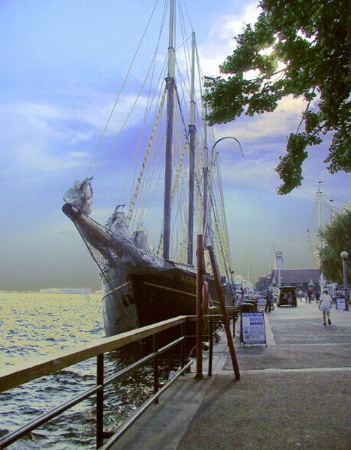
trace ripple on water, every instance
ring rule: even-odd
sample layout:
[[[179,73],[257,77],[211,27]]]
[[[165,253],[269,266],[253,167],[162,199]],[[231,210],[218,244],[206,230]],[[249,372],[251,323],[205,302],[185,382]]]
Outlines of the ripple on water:
[[[0,367],[26,362],[35,357],[47,356],[55,352],[68,349],[93,340],[104,337],[100,295],[53,295],[33,293],[0,293],[0,314],[1,318],[0,337]],[[96,360],[94,358],[50,375],[31,382],[7,392],[0,394],[0,435],[4,435],[26,424],[31,420],[79,394],[96,383]],[[95,398],[93,397],[76,406],[11,446],[11,450],[47,448],[54,450],[66,450],[95,448]],[[114,429],[128,417],[153,389],[152,368],[148,367],[138,370],[107,387],[104,400],[105,410],[104,425],[105,429]],[[113,352],[105,356],[105,372],[107,377],[141,356],[139,347],[131,349],[128,353]],[[169,371],[174,369],[174,361],[166,361],[161,372],[161,381],[167,379]]]

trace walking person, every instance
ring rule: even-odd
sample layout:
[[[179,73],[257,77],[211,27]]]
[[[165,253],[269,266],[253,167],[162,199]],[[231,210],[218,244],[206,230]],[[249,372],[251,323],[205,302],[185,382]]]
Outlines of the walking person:
[[[330,315],[330,311],[332,304],[332,298],[329,294],[327,289],[324,289],[323,293],[320,299],[319,308],[323,313],[323,325],[327,325],[326,320],[327,318],[328,320],[328,324],[331,325]]]
[[[303,295],[303,291],[300,289],[298,292],[298,297],[301,303]]]
[[[308,303],[311,303],[312,295],[312,291],[309,289],[307,293],[307,296],[306,303],[308,298]]]
[[[270,313],[271,311],[274,299],[272,291],[270,289],[267,291],[266,300],[265,312],[267,312],[267,308],[268,309]]]
[[[317,290],[315,294],[315,298],[317,303],[320,301],[320,292]]]

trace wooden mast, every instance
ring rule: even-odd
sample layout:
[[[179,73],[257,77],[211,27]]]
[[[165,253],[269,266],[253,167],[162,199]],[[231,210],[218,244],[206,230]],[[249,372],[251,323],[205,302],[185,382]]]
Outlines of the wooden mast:
[[[208,216],[209,208],[208,203],[209,193],[209,155],[207,135],[207,123],[205,119],[204,124],[204,157],[205,161],[203,171],[204,200],[203,203],[203,230],[204,246],[213,245],[210,239],[209,230]],[[207,115],[207,108],[205,104],[205,118]]]
[[[193,243],[194,221],[194,182],[195,160],[195,131],[196,133],[195,124],[195,81],[194,83],[195,75],[195,34],[193,31],[192,36],[192,50],[191,73],[190,103],[189,139],[189,199],[188,222],[188,264],[193,264]]]
[[[167,86],[167,123],[166,146],[165,175],[164,208],[164,219],[163,242],[163,259],[169,259],[170,255],[170,235],[171,213],[171,201],[172,179],[172,163],[173,129],[174,92],[175,90],[175,60],[174,37],[174,0],[170,0],[169,40],[168,55],[168,75],[166,80]]]

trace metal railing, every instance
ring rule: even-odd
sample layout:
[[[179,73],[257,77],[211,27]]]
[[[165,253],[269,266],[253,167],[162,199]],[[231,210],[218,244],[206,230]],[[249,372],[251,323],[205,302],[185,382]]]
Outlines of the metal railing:
[[[8,391],[30,381],[37,379],[78,363],[96,357],[96,386],[87,389],[79,395],[44,414],[15,431],[7,434],[0,441],[0,449],[5,448],[52,419],[91,396],[96,395],[96,448],[103,449],[109,449],[132,425],[152,403],[157,403],[160,395],[182,374],[189,369],[192,361],[185,361],[184,351],[186,335],[185,331],[186,323],[195,319],[187,316],[180,316],[159,323],[107,338],[57,354],[53,357],[32,361],[23,365],[16,365],[0,372],[0,392]],[[114,432],[108,433],[103,430],[104,409],[104,388],[131,371],[153,361],[153,394]],[[131,344],[152,336],[153,342],[153,351],[137,361],[108,377],[104,377],[104,354],[124,347]],[[168,382],[161,389],[159,385],[159,369],[158,356],[176,346],[180,346],[180,368]],[[158,337],[161,333],[179,326],[179,337],[162,347],[158,349]]]

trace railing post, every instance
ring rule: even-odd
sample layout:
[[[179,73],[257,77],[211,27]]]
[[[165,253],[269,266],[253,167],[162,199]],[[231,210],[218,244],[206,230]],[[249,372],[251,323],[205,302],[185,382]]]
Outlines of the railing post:
[[[202,297],[203,275],[203,240],[202,235],[197,235],[197,269],[196,292],[197,299],[196,304],[196,372],[195,379],[203,379],[202,364],[202,342],[203,338],[202,315]]]
[[[183,339],[180,345],[181,345],[180,352],[181,368],[183,368],[185,364],[185,356],[184,358],[185,352],[185,342]],[[185,335],[185,323],[181,323],[180,328],[181,326],[181,337],[184,337]]]
[[[209,354],[208,371],[208,375],[209,377],[212,376],[212,370],[213,352],[213,322],[210,317],[209,322]]]
[[[158,393],[159,387],[159,377],[158,356],[158,334],[154,334],[153,337],[153,351],[155,355],[153,361],[154,382],[154,394]],[[158,398],[157,397],[153,403],[158,404]]]
[[[96,403],[97,403],[96,408],[96,448],[99,449],[103,444],[103,401],[104,393],[103,388],[97,392]],[[104,354],[97,355],[97,386],[103,386],[104,380]]]

